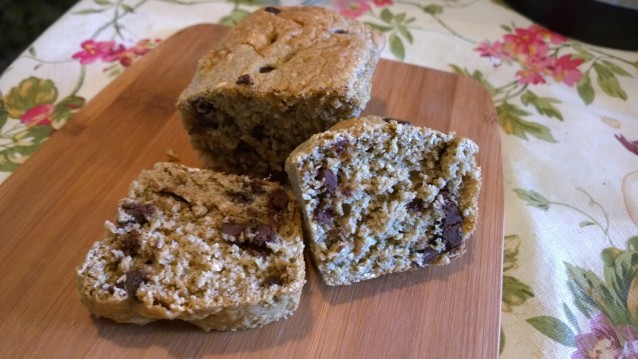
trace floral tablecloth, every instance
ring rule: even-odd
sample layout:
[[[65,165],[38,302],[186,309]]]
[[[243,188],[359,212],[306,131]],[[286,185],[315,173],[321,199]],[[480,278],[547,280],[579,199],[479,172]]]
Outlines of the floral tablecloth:
[[[473,77],[484,85],[493,97],[501,129],[506,201],[501,343],[502,358],[544,357],[571,358],[638,358],[638,52],[627,52],[593,46],[558,35],[530,22],[499,1],[455,0],[424,1],[414,0],[336,0],[302,2],[332,7],[343,14],[357,18],[384,33],[388,41],[383,57]],[[161,42],[179,30],[198,23],[217,23],[232,26],[261,4],[253,0],[81,0],[25,51],[0,77],[0,181],[4,181],[50,137],[107,84]]]

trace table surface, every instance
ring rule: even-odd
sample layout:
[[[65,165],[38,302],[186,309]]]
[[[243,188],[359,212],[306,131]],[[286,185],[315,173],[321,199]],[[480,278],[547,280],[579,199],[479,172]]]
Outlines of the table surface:
[[[338,0],[303,2],[324,5],[358,19],[383,32],[388,40],[384,58],[466,75],[480,81],[492,96],[501,130],[505,204],[501,352],[503,358],[539,357],[594,358],[596,353],[610,357],[638,357],[638,157],[638,53],[594,46],[564,37],[540,27],[496,1]],[[115,78],[168,37],[182,29],[198,23],[215,23],[231,26],[257,7],[254,1],[206,0],[81,0],[38,39],[0,77],[0,181],[4,181],[46,141]],[[37,218],[14,218],[26,226],[37,226]],[[46,196],[47,187],[32,190]],[[8,250],[1,235],[0,248]],[[19,290],[29,289],[27,280]],[[13,216],[7,210],[1,216]]]

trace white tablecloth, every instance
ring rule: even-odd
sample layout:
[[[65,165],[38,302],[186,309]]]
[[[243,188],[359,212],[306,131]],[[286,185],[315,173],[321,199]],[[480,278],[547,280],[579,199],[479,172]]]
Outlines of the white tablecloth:
[[[501,355],[508,358],[536,357],[587,358],[638,358],[638,53],[602,48],[575,41],[543,29],[496,1],[338,0],[323,4],[369,24],[383,32],[389,41],[382,57],[471,76],[483,83],[492,94],[501,127],[506,200]],[[30,46],[0,77],[2,105],[0,109],[0,182],[6,179],[57,130],[73,119],[72,115],[130,65],[178,30],[199,23],[219,23],[231,26],[257,7],[257,0],[81,0]]]

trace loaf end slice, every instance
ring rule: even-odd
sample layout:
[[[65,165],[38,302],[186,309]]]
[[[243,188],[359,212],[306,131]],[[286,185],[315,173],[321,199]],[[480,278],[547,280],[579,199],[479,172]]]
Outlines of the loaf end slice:
[[[300,206],[309,237],[309,249],[325,282],[330,285],[349,284],[387,274],[434,265],[447,264],[464,253],[467,241],[475,230],[478,213],[478,198],[481,182],[481,174],[476,162],[477,145],[471,140],[412,125],[404,121],[369,116],[340,122],[328,131],[313,136],[292,152],[286,163],[286,169]]]
[[[143,171],[137,180],[132,183],[128,196],[120,201],[115,220],[106,222],[105,236],[91,247],[84,262],[77,270],[77,289],[82,303],[96,316],[110,318],[118,322],[143,324],[160,319],[176,319],[190,322],[206,330],[234,330],[258,327],[289,316],[297,309],[305,279],[305,273],[300,215],[292,195],[278,184],[263,180],[190,168],[175,163],[157,163],[153,169]]]
[[[192,144],[207,167],[226,172],[262,177],[285,178],[284,167],[285,159],[294,148],[315,133],[327,130],[339,120],[357,116],[370,99],[372,77],[384,43],[383,35],[362,23],[322,7],[279,7],[260,8],[245,18],[225,36],[215,48],[201,59],[192,81],[179,98],[177,105]]]

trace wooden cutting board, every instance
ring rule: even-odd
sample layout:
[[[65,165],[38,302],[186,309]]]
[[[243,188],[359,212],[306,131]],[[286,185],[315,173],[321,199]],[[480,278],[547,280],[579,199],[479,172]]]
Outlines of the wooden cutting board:
[[[470,137],[480,145],[479,161],[484,179],[480,200],[480,222],[464,256],[449,266],[396,274],[348,286],[330,287],[323,284],[311,264],[300,306],[291,318],[257,329],[230,333],[216,332],[206,333],[186,323],[163,321],[140,327],[92,317],[81,305],[75,291],[75,267],[81,263],[92,242],[101,238],[104,220],[114,218],[117,201],[126,195],[130,182],[157,161],[167,160],[167,150],[174,150],[186,165],[200,166],[173,107],[178,95],[191,79],[197,60],[228,30],[214,25],[197,25],[174,35],[121,75],[84,107],[66,126],[57,133],[0,187],[0,274],[0,357],[149,357],[320,358],[496,358],[498,351],[501,293],[503,238],[503,189],[499,132],[494,108],[488,93],[473,79],[385,60],[379,63],[374,79],[372,99],[364,113],[407,119],[421,125]]]

